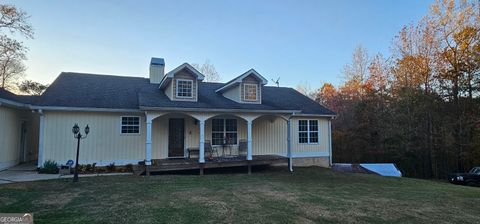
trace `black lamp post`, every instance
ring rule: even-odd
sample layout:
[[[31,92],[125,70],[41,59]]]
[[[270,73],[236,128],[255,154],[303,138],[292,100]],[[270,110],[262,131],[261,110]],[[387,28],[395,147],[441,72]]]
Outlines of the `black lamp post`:
[[[78,166],[79,154],[80,140],[86,138],[90,130],[88,123],[84,130],[85,134],[83,137],[82,133],[81,135],[80,128],[76,122],[72,129],[73,135],[74,133],[74,139],[75,137],[78,141],[77,144],[76,161],[74,173],[73,182],[78,182]]]

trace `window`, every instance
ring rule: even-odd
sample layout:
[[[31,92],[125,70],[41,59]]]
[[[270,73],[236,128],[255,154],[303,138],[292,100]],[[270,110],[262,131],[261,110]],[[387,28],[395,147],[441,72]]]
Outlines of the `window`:
[[[192,92],[193,90],[193,80],[189,80],[177,79],[176,84],[176,96],[180,98],[192,98],[193,96]]]
[[[299,120],[299,125],[298,123],[299,131],[299,143],[318,143],[319,141],[319,135],[318,120]]]
[[[123,116],[125,117],[121,117],[121,133],[124,134],[139,134],[140,132],[140,117],[136,116]]]
[[[256,101],[257,99],[257,84],[244,84],[244,99],[248,101]]]
[[[234,144],[237,144],[237,120],[235,119],[212,119],[212,145]]]

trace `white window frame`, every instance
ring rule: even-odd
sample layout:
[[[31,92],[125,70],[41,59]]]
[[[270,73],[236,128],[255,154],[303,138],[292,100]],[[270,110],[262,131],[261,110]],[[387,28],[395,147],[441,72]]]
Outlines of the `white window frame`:
[[[141,135],[141,127],[142,127],[141,125],[142,121],[140,116],[135,116],[123,115],[125,116],[121,116],[120,119],[119,131],[120,135]],[[122,127],[125,126],[137,126],[137,125],[123,125],[123,118],[127,118],[125,117],[133,117],[138,118],[139,122],[138,124],[138,133],[122,133]]]
[[[259,90],[258,85],[259,84],[250,83],[244,83],[243,88],[244,88],[243,95],[243,99],[246,101],[258,101]],[[247,99],[247,86],[254,86],[255,88],[255,99]]]
[[[175,95],[177,98],[192,99],[193,97],[193,90],[194,86],[192,85],[194,85],[193,80],[185,79],[176,79],[176,84],[175,93],[176,91]],[[191,91],[191,96],[179,96],[179,82],[190,82],[191,84],[191,88],[190,93]]]
[[[319,120],[311,119],[302,119],[300,120],[298,120],[298,126],[297,130],[298,134],[298,138],[297,139],[299,144],[319,144],[320,142],[320,124]],[[307,121],[307,131],[301,131],[299,130],[300,122],[302,121]],[[310,128],[310,122],[312,121],[316,121],[317,123],[317,131],[311,131]],[[307,133],[307,142],[300,142],[300,134],[301,132],[303,133]],[[310,135],[310,133],[314,133],[312,132],[317,132],[317,142],[311,142]]]
[[[221,145],[214,145],[213,142],[213,133],[222,133],[223,138],[225,138],[226,134],[229,133],[236,133],[237,135],[236,141],[234,145],[233,143],[233,146],[237,146],[239,141],[238,128],[238,119],[234,118],[213,118],[211,122],[211,131],[212,141],[211,139],[212,146],[223,146]],[[222,120],[223,122],[223,130],[222,132],[218,131],[213,132],[213,120]],[[236,122],[236,131],[227,131],[226,126],[226,120],[235,120]]]

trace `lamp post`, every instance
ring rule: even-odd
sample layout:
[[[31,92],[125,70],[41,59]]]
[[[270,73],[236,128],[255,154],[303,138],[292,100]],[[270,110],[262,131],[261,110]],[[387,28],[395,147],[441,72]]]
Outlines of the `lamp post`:
[[[74,133],[74,138],[78,139],[77,140],[77,146],[76,157],[76,161],[74,173],[73,182],[78,182],[78,166],[79,154],[80,140],[86,138],[90,130],[88,123],[84,130],[85,135],[82,135],[80,131],[80,128],[76,122],[72,129],[73,135]]]

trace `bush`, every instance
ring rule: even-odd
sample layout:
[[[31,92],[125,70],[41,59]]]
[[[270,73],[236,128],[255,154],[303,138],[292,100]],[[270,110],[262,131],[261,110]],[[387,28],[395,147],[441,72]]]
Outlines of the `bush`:
[[[132,164],[129,164],[125,165],[126,172],[133,172],[133,165]]]
[[[39,169],[39,173],[52,174],[58,174],[59,172],[58,164],[54,161],[50,160],[48,160],[44,162],[43,167]]]
[[[107,166],[107,170],[110,172],[115,172],[116,170],[116,168],[115,163],[111,163]]]

